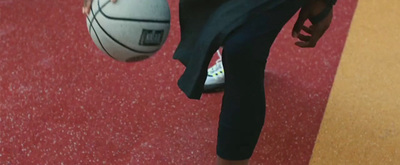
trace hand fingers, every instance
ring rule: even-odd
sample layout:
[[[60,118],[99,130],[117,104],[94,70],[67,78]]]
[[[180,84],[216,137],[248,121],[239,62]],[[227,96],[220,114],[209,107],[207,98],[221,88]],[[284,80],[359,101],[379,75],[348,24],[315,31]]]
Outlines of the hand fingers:
[[[84,0],[84,5],[82,9],[82,13],[88,15],[90,13],[91,3],[92,5],[92,0]],[[111,2],[115,3],[118,1],[116,0],[111,0]]]
[[[92,0],[84,0],[84,5],[82,9],[82,12],[87,15],[89,14],[92,2]]]
[[[301,34],[298,35],[299,40],[306,42],[310,41],[311,37],[312,36],[308,36]]]
[[[296,42],[295,45],[300,47],[303,48],[312,48],[309,43],[310,42],[304,42],[298,41],[300,42]]]
[[[313,32],[309,41],[310,46],[315,47],[316,44],[319,40],[325,33],[329,27],[330,23],[330,21],[327,22],[323,22],[320,24],[315,25],[314,24],[313,29],[314,27]]]
[[[312,28],[311,27],[307,27],[303,25],[302,28],[302,30],[309,34],[312,34]]]
[[[318,25],[317,27],[316,25],[311,36],[306,36],[302,35],[300,39],[300,35],[299,34],[299,39],[303,41],[296,42],[295,44],[300,47],[305,48],[311,48],[315,47],[317,43],[322,36],[325,32],[328,29],[323,25]]]
[[[314,24],[308,28],[307,27],[303,27],[303,30],[307,32],[308,31],[312,32],[310,33],[311,35],[309,39],[307,36],[299,36],[299,38],[301,41],[295,43],[297,46],[305,48],[310,48],[315,47],[317,43],[320,39],[325,33],[329,27],[332,19],[332,17],[333,15],[331,11],[330,15],[321,22],[317,24]]]
[[[292,37],[297,38],[304,24],[307,19],[307,17],[308,13],[303,12],[306,10],[302,10],[299,14],[299,16],[293,28],[292,33]]]

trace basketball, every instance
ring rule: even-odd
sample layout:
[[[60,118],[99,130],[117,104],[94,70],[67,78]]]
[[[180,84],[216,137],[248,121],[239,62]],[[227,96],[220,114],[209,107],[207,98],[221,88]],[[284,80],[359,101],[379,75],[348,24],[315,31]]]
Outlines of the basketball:
[[[170,28],[170,11],[168,3],[166,0],[120,0],[113,4],[110,0],[93,0],[90,13],[87,17],[87,26],[91,37],[98,48],[113,59],[124,62],[132,62],[144,60],[154,55],[159,50],[166,41]]]

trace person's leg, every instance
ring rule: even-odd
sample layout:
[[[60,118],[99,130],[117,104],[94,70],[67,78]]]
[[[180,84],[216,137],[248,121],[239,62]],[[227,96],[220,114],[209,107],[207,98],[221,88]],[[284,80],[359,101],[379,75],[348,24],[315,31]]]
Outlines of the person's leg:
[[[231,34],[224,44],[223,59],[223,63],[225,71],[225,89],[219,123],[217,151],[218,159],[217,161],[219,165],[232,164],[248,164],[248,160],[251,156],[256,145],[262,128],[264,123],[265,113],[264,71],[270,48],[279,32],[283,26],[294,14],[299,9],[300,5],[297,0],[289,1],[272,10],[264,12],[248,20],[246,24],[241,27]]]

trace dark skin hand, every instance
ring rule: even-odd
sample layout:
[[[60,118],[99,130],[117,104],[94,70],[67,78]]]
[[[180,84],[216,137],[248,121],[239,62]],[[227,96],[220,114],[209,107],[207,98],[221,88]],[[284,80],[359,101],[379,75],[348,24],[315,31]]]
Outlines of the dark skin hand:
[[[309,3],[302,8],[299,14],[299,16],[295,24],[293,29],[292,34],[293,37],[298,39],[298,41],[294,44],[296,45],[303,48],[311,48],[315,47],[320,38],[324,35],[326,31],[330,26],[333,16],[333,8],[330,12],[327,17],[324,18],[324,19],[317,23],[313,24],[309,27],[305,26],[305,22],[310,18],[315,16],[322,12],[327,6],[326,2],[323,0],[309,0]],[[302,34],[301,31],[303,31],[307,34]]]

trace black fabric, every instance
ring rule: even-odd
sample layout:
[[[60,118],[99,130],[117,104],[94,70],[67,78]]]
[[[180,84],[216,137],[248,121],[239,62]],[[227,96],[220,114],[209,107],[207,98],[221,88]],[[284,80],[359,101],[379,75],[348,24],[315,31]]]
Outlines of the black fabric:
[[[207,67],[214,53],[222,44],[228,34],[241,25],[256,10],[273,8],[285,1],[286,0],[181,0],[180,5],[181,41],[174,55],[174,59],[178,59],[186,66],[186,70],[178,82],[178,85],[185,94],[190,98],[195,99],[199,99],[202,93],[204,84],[207,74]]]
[[[326,0],[328,5],[333,6],[337,3],[337,0]]]
[[[221,158],[229,160],[242,160],[250,158],[257,143],[262,128],[264,123],[265,113],[265,98],[264,83],[265,67],[270,48],[278,34],[284,25],[295,13],[301,7],[301,1],[293,0],[295,1],[288,1],[271,10],[265,10],[258,13],[248,19],[242,26],[231,33],[223,44],[224,48],[222,55],[225,75],[225,89],[219,123],[218,136],[217,153]]]

